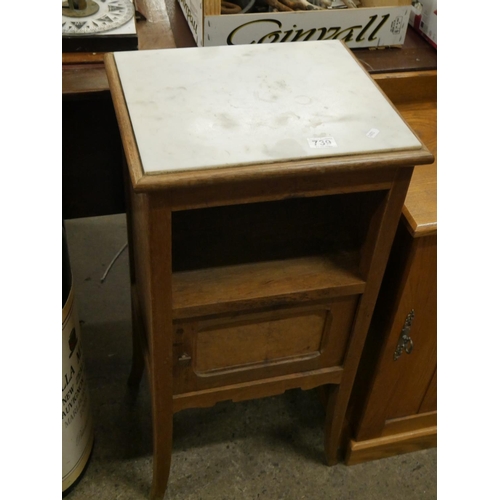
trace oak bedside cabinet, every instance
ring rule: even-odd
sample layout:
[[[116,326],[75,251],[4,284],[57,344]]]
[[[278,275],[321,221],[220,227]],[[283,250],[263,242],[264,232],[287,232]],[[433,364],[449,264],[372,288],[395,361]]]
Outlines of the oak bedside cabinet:
[[[105,63],[127,163],[128,201],[127,213],[130,253],[134,359],[129,383],[138,383],[145,367],[149,377],[153,422],[153,474],[151,498],[163,498],[167,485],[171,458],[173,413],[190,407],[208,407],[222,400],[238,401],[280,394],[291,388],[326,387],[325,451],[328,464],[336,464],[344,419],[365,338],[414,166],[433,162],[433,157],[341,41],[313,42],[157,50],[106,54]]]

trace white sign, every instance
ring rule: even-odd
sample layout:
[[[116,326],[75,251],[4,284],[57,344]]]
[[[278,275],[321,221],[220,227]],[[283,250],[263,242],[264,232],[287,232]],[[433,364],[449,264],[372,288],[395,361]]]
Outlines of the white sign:
[[[223,15],[205,17],[204,24],[203,43],[200,43],[202,11],[202,7],[188,10],[192,19],[197,19],[190,23],[186,8],[188,0],[179,0],[198,45],[211,46],[291,42],[325,40],[343,40],[348,47],[353,48],[400,45],[404,43],[411,7],[387,7],[297,12]]]
[[[198,46],[203,46],[203,0],[178,0],[187,22],[195,40]]]

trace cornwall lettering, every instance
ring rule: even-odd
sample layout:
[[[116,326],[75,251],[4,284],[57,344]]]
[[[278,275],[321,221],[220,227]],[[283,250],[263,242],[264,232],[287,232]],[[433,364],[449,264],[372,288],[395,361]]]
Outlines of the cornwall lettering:
[[[277,43],[301,41],[316,40],[334,40],[338,39],[347,42],[354,40],[357,42],[362,42],[366,39],[371,42],[377,39],[376,35],[389,18],[391,14],[387,14],[382,16],[376,15],[369,16],[369,20],[365,25],[359,24],[344,28],[338,26],[313,28],[306,30],[299,28],[294,24],[292,29],[282,30],[283,23],[276,19],[261,19],[248,22],[240,25],[230,32],[227,38],[227,45],[234,45],[244,43]],[[261,25],[269,25],[270,31],[256,40],[252,34],[257,24]]]

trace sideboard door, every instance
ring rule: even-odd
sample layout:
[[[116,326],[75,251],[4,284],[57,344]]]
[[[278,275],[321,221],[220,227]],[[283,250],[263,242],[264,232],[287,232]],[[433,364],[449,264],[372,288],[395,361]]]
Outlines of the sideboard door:
[[[436,444],[437,391],[437,234],[414,238],[402,218],[396,237],[360,366],[360,370],[351,402],[349,418],[352,438],[347,446],[346,463],[352,464],[432,446]],[[401,342],[404,335],[406,342]]]

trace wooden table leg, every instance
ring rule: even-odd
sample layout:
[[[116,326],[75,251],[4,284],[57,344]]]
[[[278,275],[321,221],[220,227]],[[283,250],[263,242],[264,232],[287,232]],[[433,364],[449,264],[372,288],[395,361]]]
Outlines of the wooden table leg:
[[[148,196],[141,204],[142,212],[140,222],[140,230],[141,240],[139,244],[143,250],[142,261],[142,276],[144,320],[147,336],[147,351],[152,407],[153,433],[153,476],[150,497],[153,500],[163,499],[167,486],[170,469],[172,446],[173,418],[173,377],[172,346],[173,340],[172,307],[171,234],[171,210],[164,199],[153,194]]]
[[[132,329],[132,365],[128,380],[129,387],[137,387],[140,383],[144,371],[145,365],[143,346],[144,341],[142,339],[145,334],[136,293],[135,287],[133,284],[131,287]]]
[[[172,320],[171,234],[171,212],[166,200],[154,195],[134,194],[129,180],[127,216],[129,249],[131,274],[133,359],[131,372],[129,378],[129,385],[138,386],[145,368],[147,368],[152,407],[153,439],[153,474],[150,498],[154,500],[163,499],[166,491],[170,469],[172,446],[173,418]]]
[[[172,398],[163,393],[164,385],[161,381],[168,379],[170,368],[164,361],[151,369],[151,386],[153,437],[153,475],[150,496],[151,500],[162,500],[164,497],[168,481],[170,469],[172,449],[173,419]]]
[[[137,294],[135,254],[135,235],[133,219],[131,209],[133,197],[134,196],[126,164],[124,162],[123,177],[125,186],[127,233],[130,284],[131,296],[132,336],[132,365],[128,380],[129,387],[137,388],[141,381],[145,366],[144,353],[144,349],[145,333],[143,319],[141,315],[139,300]]]

